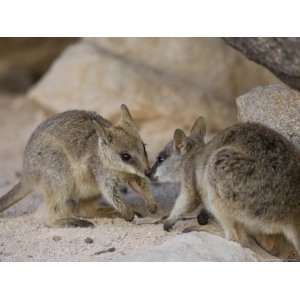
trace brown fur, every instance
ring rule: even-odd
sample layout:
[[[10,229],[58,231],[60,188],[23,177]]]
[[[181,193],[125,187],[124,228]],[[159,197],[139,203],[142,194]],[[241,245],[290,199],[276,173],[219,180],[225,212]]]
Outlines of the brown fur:
[[[97,199],[101,194],[113,208],[128,221],[132,220],[135,212],[121,199],[120,188],[125,184],[134,184],[141,188],[137,190],[142,194],[150,211],[154,213],[157,207],[150,190],[149,182],[144,173],[150,168],[145,147],[126,105],[121,105],[121,121],[115,126],[94,112],[75,110],[59,114],[43,122],[33,133],[25,149],[21,181],[9,192],[0,198],[0,212],[23,198],[32,191],[37,190],[43,193],[48,209],[48,224],[52,226],[88,226],[93,224],[78,217],[92,217],[103,216],[104,212],[108,212],[107,208],[97,208]],[[122,153],[128,153],[131,157],[129,161],[122,160]]]
[[[277,132],[262,125],[251,123],[239,123],[217,134],[208,144],[204,143],[204,127],[199,126],[198,139],[193,132],[190,137],[182,136],[178,139],[175,135],[173,142],[169,143],[163,153],[169,153],[162,163],[156,163],[152,171],[154,177],[158,176],[158,180],[173,178],[181,182],[181,192],[169,217],[164,224],[164,229],[169,230],[180,216],[198,203],[200,198],[204,205],[223,227],[225,235],[228,239],[240,241],[245,246],[255,247],[249,234],[275,234],[282,233],[294,246],[300,255],[300,157],[298,152],[292,144]],[[203,119],[199,118],[196,122],[203,124]],[[175,166],[172,170],[171,165]]]

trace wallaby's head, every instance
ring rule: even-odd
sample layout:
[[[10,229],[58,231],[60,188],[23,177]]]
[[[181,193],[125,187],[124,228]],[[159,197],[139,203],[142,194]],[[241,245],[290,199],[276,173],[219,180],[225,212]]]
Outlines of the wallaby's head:
[[[179,182],[184,162],[190,157],[191,153],[197,149],[197,151],[201,151],[200,147],[204,147],[204,138],[206,130],[205,122],[203,117],[199,117],[195,122],[192,128],[189,136],[186,136],[183,130],[177,128],[174,133],[173,140],[169,142],[159,154],[154,164],[151,169],[150,176],[153,180],[156,180],[160,182]]]
[[[96,122],[94,122],[98,136],[98,140],[99,146],[97,150],[103,164],[108,168],[118,172],[132,174],[144,177],[147,172],[149,172],[149,163],[145,145],[139,134],[137,127],[126,105],[122,104],[121,107],[121,118],[118,124],[108,127],[102,126]]]

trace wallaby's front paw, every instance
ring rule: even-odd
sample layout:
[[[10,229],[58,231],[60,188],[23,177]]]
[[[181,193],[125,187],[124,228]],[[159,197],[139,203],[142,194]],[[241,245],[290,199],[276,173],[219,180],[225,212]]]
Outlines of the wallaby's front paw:
[[[135,212],[130,208],[128,208],[125,214],[123,214],[124,219],[129,222],[132,222],[133,221],[135,216]]]
[[[163,226],[164,230],[170,232],[172,230],[175,223],[173,222],[174,221],[168,220],[164,222]]]
[[[147,205],[147,208],[151,214],[155,214],[157,212],[159,207],[157,203],[153,202],[153,203]]]

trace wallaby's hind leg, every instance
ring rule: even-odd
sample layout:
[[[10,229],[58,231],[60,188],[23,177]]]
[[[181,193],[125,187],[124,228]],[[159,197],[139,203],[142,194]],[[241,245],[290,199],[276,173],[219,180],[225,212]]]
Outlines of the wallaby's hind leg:
[[[225,236],[226,239],[240,243],[242,247],[251,249],[253,251],[260,256],[263,260],[271,261],[278,260],[260,246],[256,243],[256,242],[247,232],[245,228],[242,224],[236,222],[229,217],[223,216],[219,216],[218,219],[219,222],[223,228]]]
[[[274,257],[260,246],[255,241],[248,233],[244,225],[234,219],[232,215],[232,211],[227,211],[227,208],[222,205],[225,201],[219,198],[215,193],[212,192],[208,194],[213,198],[209,199],[210,203],[213,203],[214,209],[214,213],[213,211],[214,216],[217,220],[223,229],[224,233],[226,239],[240,243],[244,248],[249,248],[265,260],[273,261],[277,259]]]
[[[236,224],[236,228],[238,233],[238,241],[244,248],[248,248],[250,249],[260,256],[261,259],[265,261],[279,261],[267,251],[259,245],[257,243],[255,239],[249,235],[244,225],[240,224]]]
[[[224,231],[225,237],[228,240],[234,241],[239,243],[245,248],[249,248],[259,255],[265,260],[275,260],[275,258],[268,253],[268,252],[258,245],[254,239],[248,234],[243,224],[239,224],[241,223],[235,221],[230,215],[223,212],[221,214],[221,209],[219,209],[219,213],[215,215],[215,216],[222,227]]]
[[[213,188],[208,182],[207,185],[207,203],[211,206],[213,210],[212,213],[218,222],[221,226],[224,232],[225,237],[227,240],[238,241],[239,239],[235,220],[232,218],[231,213],[226,211],[226,207],[223,207],[222,203],[226,202],[220,198],[217,194],[216,194],[214,186]]]
[[[68,199],[68,194],[63,192],[63,190],[56,190],[56,192],[50,191],[48,190],[44,192],[44,196],[47,204],[48,210],[48,225],[51,227],[91,227],[95,225],[92,222],[78,218],[78,206],[77,202],[69,198]]]
[[[24,176],[30,176],[31,179],[42,193],[46,202],[48,213],[48,219],[47,224],[52,227],[66,227],[91,226],[94,224],[92,223],[78,218],[78,201],[73,196],[74,184],[72,174],[72,169],[68,158],[62,150],[54,145],[50,143],[44,145],[40,152],[40,154],[36,155],[35,160],[28,159],[25,154],[24,167],[28,171]],[[30,151],[37,151],[35,148]]]
[[[79,216],[85,218],[114,218],[119,217],[121,216],[119,212],[114,209],[113,207],[107,206],[100,206],[98,201],[98,197],[94,197],[96,198],[86,199],[79,202]]]

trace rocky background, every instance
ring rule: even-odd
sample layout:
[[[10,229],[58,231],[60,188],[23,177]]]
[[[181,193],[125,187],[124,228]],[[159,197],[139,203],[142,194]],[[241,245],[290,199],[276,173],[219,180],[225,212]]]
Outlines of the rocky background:
[[[119,107],[122,102],[127,104],[138,123],[152,160],[163,145],[170,139],[175,128],[189,130],[195,118],[200,115],[206,118],[210,135],[234,123],[237,119],[263,122],[277,129],[300,147],[299,124],[299,93],[280,82],[282,80],[294,88],[298,88],[299,69],[298,48],[299,39],[246,39],[228,38],[224,40],[216,38],[37,38],[1,38],[0,43],[0,150],[0,195],[6,192],[17,180],[21,172],[22,152],[30,134],[37,124],[52,114],[71,109],[82,109],[95,110],[108,119],[115,121],[119,118]],[[197,224],[195,220],[179,222],[173,233],[165,233],[160,225],[149,224],[139,225],[130,224],[120,219],[106,219],[94,221],[99,225],[92,229],[50,229],[45,227],[40,219],[40,195],[32,195],[0,216],[0,260],[63,260],[124,260],[233,261],[253,261],[262,259],[250,250],[241,248],[238,244],[224,240],[218,224],[209,224],[202,229],[212,233],[198,232],[181,234],[184,227]],[[174,186],[153,186],[156,197],[166,212],[171,208],[178,191]],[[275,255],[293,256],[293,252],[281,238],[256,237]],[[130,192],[125,197],[135,205],[140,205],[140,200]],[[239,51],[258,63],[252,62]],[[295,66],[289,69],[288,64]]]

